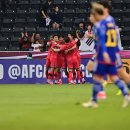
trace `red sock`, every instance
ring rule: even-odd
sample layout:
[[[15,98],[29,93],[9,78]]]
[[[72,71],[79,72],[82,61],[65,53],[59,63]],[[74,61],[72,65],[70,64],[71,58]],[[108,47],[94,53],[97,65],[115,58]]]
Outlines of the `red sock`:
[[[48,71],[46,71],[46,79],[48,79]]]
[[[54,72],[54,80],[58,80],[58,73],[56,72]]]
[[[48,74],[48,79],[51,80],[53,79],[53,71],[49,71]]]
[[[62,73],[60,72],[58,72],[58,78],[61,79],[62,77]]]
[[[80,77],[83,78],[83,74],[80,70]]]
[[[77,70],[77,74],[78,80],[79,81],[81,77],[81,74],[79,70]]]
[[[69,83],[72,81],[73,73],[71,72],[69,72]]]
[[[74,70],[73,75],[73,79],[76,80],[76,72]]]

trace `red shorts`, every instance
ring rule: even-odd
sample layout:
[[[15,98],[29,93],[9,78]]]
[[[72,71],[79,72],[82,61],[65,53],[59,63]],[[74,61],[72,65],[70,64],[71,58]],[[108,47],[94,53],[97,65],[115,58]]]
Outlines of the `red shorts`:
[[[50,68],[51,63],[50,58],[47,58],[46,61],[46,68]]]
[[[67,61],[68,69],[78,69],[80,65],[79,62],[79,58],[78,60],[77,56],[67,56]]]
[[[58,60],[58,66],[59,68],[63,68],[63,69],[67,68],[67,62],[65,57],[59,57]]]
[[[58,68],[58,61],[57,57],[58,59],[57,55],[51,55],[50,58],[50,67],[53,68]]]

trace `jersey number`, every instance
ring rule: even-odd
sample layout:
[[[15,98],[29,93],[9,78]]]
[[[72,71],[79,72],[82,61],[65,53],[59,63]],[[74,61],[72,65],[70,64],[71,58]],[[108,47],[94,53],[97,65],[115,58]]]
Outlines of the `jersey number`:
[[[107,41],[106,46],[109,47],[116,47],[117,43],[117,41],[116,30],[112,29],[113,30],[108,30],[107,33]]]

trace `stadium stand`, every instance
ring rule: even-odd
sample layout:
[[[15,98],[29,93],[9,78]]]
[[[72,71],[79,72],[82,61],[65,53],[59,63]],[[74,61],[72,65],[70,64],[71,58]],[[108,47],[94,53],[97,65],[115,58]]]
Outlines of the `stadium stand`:
[[[90,9],[90,3],[94,0],[53,0],[52,5],[53,3],[53,7],[58,6],[59,6],[62,11],[64,17],[63,20],[63,24],[61,29],[57,30],[50,27],[49,28],[42,26],[40,19],[40,15],[42,6],[42,0],[13,0],[13,2],[9,3],[5,10],[0,9],[0,51],[7,51],[18,50],[20,49],[17,41],[18,37],[20,37],[21,32],[26,31],[30,34],[36,32],[41,34],[44,35],[45,39],[47,40],[49,36],[50,35],[54,33],[59,34],[66,34],[71,31],[75,31],[76,27],[80,21],[87,23],[90,21],[88,20]],[[112,9],[111,13],[115,18],[118,26],[122,28],[121,36],[122,42],[122,44],[125,49],[129,49],[130,45],[130,1],[126,0],[112,0]],[[53,9],[48,11],[48,14],[51,14],[53,11]]]

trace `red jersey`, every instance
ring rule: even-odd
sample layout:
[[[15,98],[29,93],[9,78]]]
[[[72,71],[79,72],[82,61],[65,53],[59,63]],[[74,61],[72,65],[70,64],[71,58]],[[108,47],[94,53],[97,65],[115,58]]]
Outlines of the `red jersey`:
[[[49,46],[47,58],[50,58],[51,54],[51,49],[52,41],[48,41],[47,44],[48,48]]]

